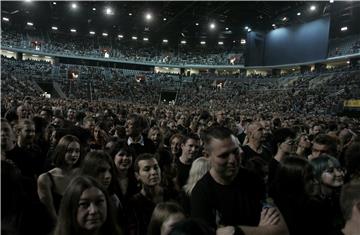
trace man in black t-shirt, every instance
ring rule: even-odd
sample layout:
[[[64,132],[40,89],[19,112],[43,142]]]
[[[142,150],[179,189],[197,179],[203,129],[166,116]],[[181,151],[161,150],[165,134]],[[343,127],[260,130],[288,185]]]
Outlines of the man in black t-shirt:
[[[288,234],[286,225],[279,211],[274,208],[268,209],[263,209],[261,203],[264,198],[265,193],[265,189],[261,179],[247,170],[240,167],[240,158],[242,151],[239,146],[239,142],[232,132],[228,128],[216,126],[211,128],[205,132],[204,140],[205,150],[208,153],[211,164],[211,169],[196,185],[191,194],[191,217],[201,219],[214,229],[220,228],[224,234],[239,234],[266,235],[275,234],[279,235]]]
[[[193,134],[188,134],[190,135],[185,136],[181,145],[181,155],[177,160],[176,158],[177,178],[177,183],[179,188],[181,188],[186,184],[189,174],[189,173],[192,163],[195,159],[198,153],[199,145],[199,138],[197,135]]]

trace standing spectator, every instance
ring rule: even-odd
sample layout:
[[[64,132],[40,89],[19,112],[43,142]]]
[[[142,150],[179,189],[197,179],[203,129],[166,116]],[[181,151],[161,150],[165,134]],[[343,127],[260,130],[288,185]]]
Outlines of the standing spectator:
[[[191,216],[202,220],[215,229],[221,226],[226,226],[232,228],[232,234],[236,231],[240,232],[239,230],[248,235],[253,234],[288,234],[286,226],[281,216],[276,209],[272,208],[261,213],[261,202],[264,198],[265,190],[261,180],[244,168],[240,168],[240,155],[241,151],[238,140],[235,136],[229,129],[222,127],[214,127],[207,130],[204,139],[205,149],[208,153],[211,164],[211,169],[196,185],[191,194]],[[268,219],[271,215],[276,218],[276,222]]]
[[[54,168],[40,175],[37,181],[38,189],[38,195],[40,200],[46,207],[51,217],[52,221],[56,224],[58,212],[62,198],[66,188],[71,180],[73,176],[74,170],[79,166],[81,161],[80,154],[80,142],[78,138],[74,136],[70,135],[66,135],[61,138],[54,151],[53,156],[53,160]]]
[[[117,224],[111,203],[106,189],[103,188],[93,177],[80,176],[73,180],[65,192],[60,209],[58,222],[53,235],[71,235],[86,234],[109,235],[120,235],[122,234]]]

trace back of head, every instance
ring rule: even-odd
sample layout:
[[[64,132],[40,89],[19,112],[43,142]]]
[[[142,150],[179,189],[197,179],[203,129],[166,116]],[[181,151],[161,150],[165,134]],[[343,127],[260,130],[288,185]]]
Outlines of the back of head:
[[[356,178],[360,179],[360,142],[354,142],[354,143],[350,145],[347,149],[345,153],[345,165],[351,178]]]
[[[207,158],[203,157],[200,157],[193,161],[189,172],[189,176],[186,185],[184,185],[184,191],[189,195],[190,195],[192,190],[196,184],[210,169],[210,162]]]
[[[308,184],[313,178],[313,169],[310,163],[305,159],[300,157],[294,156],[285,157],[276,172],[272,187],[273,191],[277,195],[281,197],[286,196],[291,196],[295,197],[300,196],[304,196],[307,192],[307,188]]]
[[[344,219],[347,220],[351,219],[353,207],[356,206],[360,212],[360,181],[353,181],[343,186],[342,189],[340,199],[340,203]]]
[[[161,233],[161,227],[164,222],[168,219],[170,215],[177,214],[179,213],[184,214],[184,210],[182,209],[180,205],[174,202],[162,202],[157,204],[152,214],[151,220],[150,220],[148,228],[148,235],[160,235]]]

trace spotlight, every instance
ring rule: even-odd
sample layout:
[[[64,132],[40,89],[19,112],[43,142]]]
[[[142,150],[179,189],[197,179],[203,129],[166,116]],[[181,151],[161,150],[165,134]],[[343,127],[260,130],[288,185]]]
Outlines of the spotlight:
[[[316,6],[314,5],[313,4],[310,8],[311,11],[315,11],[316,10]]]
[[[210,29],[215,29],[215,27],[216,27],[214,23],[211,23],[210,25]]]
[[[146,20],[148,20],[148,21],[152,19],[152,15],[149,13],[148,12],[145,16]]]
[[[72,9],[77,9],[77,4],[76,3],[72,3],[71,6]]]
[[[58,30],[58,27],[54,26],[52,26],[51,29],[54,30]]]

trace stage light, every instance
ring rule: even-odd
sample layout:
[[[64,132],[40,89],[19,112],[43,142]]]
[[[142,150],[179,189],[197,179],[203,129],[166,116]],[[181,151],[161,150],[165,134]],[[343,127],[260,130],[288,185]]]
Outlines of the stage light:
[[[118,38],[123,38],[123,35],[119,34],[121,35],[118,35]]]
[[[106,33],[102,33],[102,36],[107,37],[109,35]]]
[[[205,45],[207,43],[205,41],[201,41],[200,43],[201,45]]]
[[[149,39],[145,37],[144,39],[143,37],[143,41],[149,41]]]
[[[316,6],[314,5],[313,4],[310,8],[311,11],[315,11],[316,10]]]
[[[136,36],[132,36],[133,41],[134,40],[137,40],[137,37]]]
[[[219,40],[218,45],[223,45],[224,44],[221,40],[220,42]]]
[[[167,39],[163,39],[163,43],[168,43],[168,40]]]
[[[131,11],[130,13],[128,13],[129,16],[133,16],[132,15]]]
[[[96,11],[96,8],[92,8],[93,11]]]
[[[210,29],[215,29],[216,26],[215,23],[212,23],[209,25]]]
[[[298,11],[297,16],[300,16],[301,14],[301,12],[299,12]]]
[[[72,33],[76,33],[77,32],[76,29],[71,29],[70,30]]]
[[[243,45],[246,44],[246,40],[245,39],[241,39],[240,43]]]
[[[347,31],[348,29],[348,27],[346,26],[342,27],[341,26],[341,31]]]
[[[8,22],[9,22],[9,18],[5,17],[3,17],[2,20]]]
[[[77,9],[77,4],[76,3],[72,3],[71,6],[72,9]]]
[[[180,43],[184,45],[185,43],[186,45],[186,41],[184,40],[183,39]]]
[[[196,26],[199,26],[199,23],[195,23]]]
[[[58,27],[54,26],[52,26],[51,29],[54,30],[58,30]]]
[[[31,22],[27,22],[28,27],[29,26],[33,26],[33,23]]]

